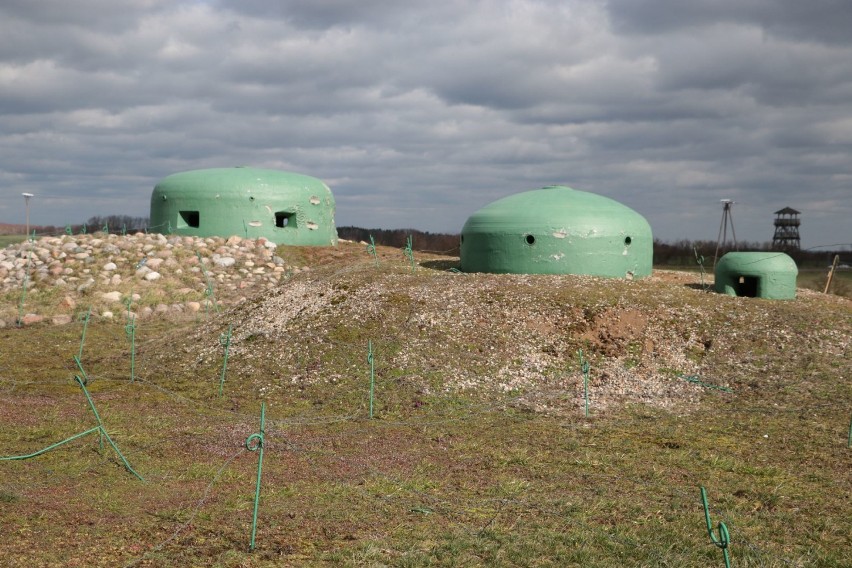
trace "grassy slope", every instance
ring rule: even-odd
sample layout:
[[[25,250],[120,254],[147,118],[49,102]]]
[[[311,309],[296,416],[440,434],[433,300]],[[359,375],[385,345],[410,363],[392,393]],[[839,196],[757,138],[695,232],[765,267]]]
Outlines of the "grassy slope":
[[[92,394],[108,430],[145,483],[128,474],[108,447],[100,451],[94,435],[32,459],[0,462],[0,518],[5,529],[0,555],[9,566],[209,566],[351,565],[356,566],[702,566],[721,565],[721,555],[708,541],[698,494],[700,484],[707,486],[714,524],[725,519],[731,532],[734,566],[849,566],[852,562],[852,452],[846,445],[852,404],[849,352],[836,351],[850,333],[852,310],[848,301],[807,296],[796,302],[765,302],[699,294],[684,286],[669,286],[664,301],[702,321],[671,320],[674,332],[722,338],[701,357],[702,377],[725,377],[735,393],[704,390],[699,403],[665,410],[634,404],[593,411],[588,419],[571,403],[542,414],[519,402],[530,392],[444,392],[426,388],[434,378],[424,371],[416,381],[398,367],[407,317],[421,308],[406,293],[386,294],[375,318],[302,333],[289,327],[281,337],[242,336],[229,365],[224,398],[216,397],[222,364],[219,335],[231,321],[249,322],[253,305],[202,322],[141,324],[138,332],[137,383],[129,384],[129,351],[123,325],[102,322],[89,326],[83,357]],[[34,451],[95,425],[84,398],[72,381],[82,326],[0,329],[0,456]],[[269,402],[267,440],[256,552],[247,553],[257,456],[241,448],[246,436],[257,430],[261,396]],[[651,293],[631,295],[630,289],[582,287],[552,291],[551,301],[588,309],[629,299],[649,311],[662,309]],[[366,420],[366,340],[382,333],[385,358],[377,363],[376,420]],[[336,348],[318,359],[297,356],[289,367],[261,355],[275,351],[308,353],[317,337],[334,335]],[[446,283],[431,270],[409,276],[401,264],[378,269],[405,287]],[[447,360],[474,361],[464,344],[436,339],[431,347]],[[554,355],[579,380],[570,352],[578,338],[566,337],[564,350]],[[289,384],[296,371],[338,379]],[[334,279],[339,270],[329,267],[296,277]],[[594,364],[619,356],[591,349]],[[363,267],[348,282],[370,277]],[[290,385],[268,392],[269,383]]]

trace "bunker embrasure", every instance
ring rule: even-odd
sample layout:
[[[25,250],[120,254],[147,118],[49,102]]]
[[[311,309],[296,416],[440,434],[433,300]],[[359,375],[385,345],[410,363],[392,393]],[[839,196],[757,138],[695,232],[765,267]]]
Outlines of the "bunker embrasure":
[[[238,235],[247,238],[264,238],[277,244],[294,245],[332,246],[337,244],[334,197],[327,185],[318,179],[301,174],[267,169],[236,167],[195,170],[173,174],[158,182],[151,195],[150,221],[152,231],[201,237]]]
[[[651,227],[643,216],[624,205],[606,197],[561,186],[549,186],[505,197],[484,207],[468,218],[461,232],[460,254],[462,271],[471,272],[533,274],[576,274],[629,279],[646,277],[652,273],[653,239]]]

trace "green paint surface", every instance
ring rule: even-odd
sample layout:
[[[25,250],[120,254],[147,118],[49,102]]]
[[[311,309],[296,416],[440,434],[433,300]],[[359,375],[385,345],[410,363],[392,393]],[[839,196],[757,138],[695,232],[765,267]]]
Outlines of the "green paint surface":
[[[796,299],[796,281],[798,270],[794,260],[786,254],[778,252],[729,252],[720,259],[715,268],[715,290],[720,293],[736,296],[756,297],[770,299]]]
[[[472,215],[463,226],[461,237],[461,269],[466,272],[538,274],[579,274],[619,278],[641,278],[651,275],[653,238],[650,225],[639,213],[609,198],[563,186],[551,186],[512,195],[489,204]]]
[[[150,220],[152,232],[208,237],[213,236],[227,237],[234,235],[250,239],[264,238],[277,244],[326,246],[338,244],[334,218],[335,202],[330,189],[321,180],[301,174],[265,169],[237,167],[197,170],[178,173],[166,177],[155,186],[151,198]]]

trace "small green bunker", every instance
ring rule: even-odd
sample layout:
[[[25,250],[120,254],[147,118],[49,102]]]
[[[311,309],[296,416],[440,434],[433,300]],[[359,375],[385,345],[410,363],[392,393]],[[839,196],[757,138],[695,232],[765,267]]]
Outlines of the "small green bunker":
[[[729,252],[720,259],[715,268],[715,291],[729,295],[773,299],[796,299],[796,282],[798,271],[794,260],[786,254],[778,252]]]
[[[468,272],[534,274],[573,274],[632,279],[649,276],[652,270],[653,240],[651,228],[645,218],[631,209],[609,198],[563,186],[550,186],[502,198],[482,208],[469,218],[462,229],[460,248],[461,271]]]
[[[318,179],[300,174],[274,170],[242,167],[195,170],[172,174],[157,183],[151,197],[150,220],[152,230],[156,232],[205,237],[213,236],[228,237],[234,235],[254,239],[262,237],[277,244],[325,246],[336,245],[338,239],[335,224],[335,201],[329,187]]]

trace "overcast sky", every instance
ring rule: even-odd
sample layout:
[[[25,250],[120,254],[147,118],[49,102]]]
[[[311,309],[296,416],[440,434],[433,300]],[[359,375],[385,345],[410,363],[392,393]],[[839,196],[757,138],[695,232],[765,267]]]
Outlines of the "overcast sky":
[[[645,215],[659,239],[716,239],[722,215],[720,198],[735,199],[733,217],[738,239],[770,241],[775,210],[790,206],[801,211],[804,247],[852,242],[852,3],[848,0],[433,0],[415,3],[397,0],[4,0],[0,5],[0,222],[24,222],[24,192],[32,192],[31,223],[62,225],[109,213],[147,216],[154,183],[171,173],[200,168],[246,165],[300,172],[326,181],[337,199],[337,225],[458,232],[470,214],[501,196],[560,183],[613,198]]]

